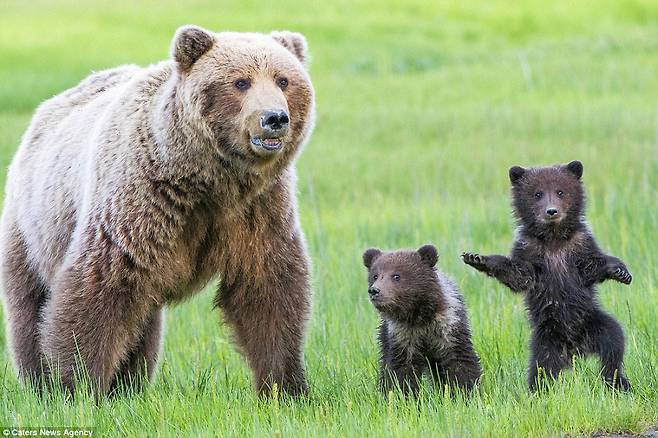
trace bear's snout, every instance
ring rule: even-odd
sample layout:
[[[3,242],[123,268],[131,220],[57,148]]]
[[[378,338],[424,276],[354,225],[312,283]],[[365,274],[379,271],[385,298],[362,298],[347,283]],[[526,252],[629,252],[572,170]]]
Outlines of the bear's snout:
[[[380,289],[375,287],[371,287],[368,289],[368,293],[371,300],[377,297],[380,293]]]
[[[259,152],[270,153],[278,152],[284,145],[283,141],[288,134],[290,123],[290,119],[287,111],[283,109],[272,109],[262,111],[257,113],[257,119],[254,124],[256,127],[251,134],[251,144],[256,147]]]
[[[546,206],[544,213],[544,220],[547,222],[554,223],[558,223],[562,221],[563,215],[561,214],[560,210],[557,206],[553,206],[551,205],[547,207]]]
[[[268,80],[260,80],[244,99],[242,111],[247,116],[245,120],[245,127],[250,139],[252,150],[258,155],[265,157],[270,157],[275,155],[283,149],[286,143],[290,141],[291,119],[286,98],[282,90]]]
[[[275,133],[278,133],[282,131],[287,131],[289,123],[289,117],[286,111],[282,110],[264,111],[260,118],[260,124],[262,129],[266,131],[271,131]]]

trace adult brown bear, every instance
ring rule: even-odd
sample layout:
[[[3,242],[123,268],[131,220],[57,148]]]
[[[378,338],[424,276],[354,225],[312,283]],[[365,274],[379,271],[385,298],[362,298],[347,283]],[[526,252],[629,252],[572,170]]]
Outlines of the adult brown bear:
[[[152,376],[161,346],[163,306],[193,295],[217,275],[221,281],[216,300],[252,370],[257,390],[267,393],[274,382],[287,393],[298,394],[307,391],[303,363],[304,334],[310,310],[309,265],[297,212],[294,161],[312,131],[314,115],[313,87],[304,66],[308,49],[304,37],[290,31],[267,34],[215,33],[193,26],[180,27],[172,40],[171,59],[149,67],[125,66],[93,74],[79,85],[43,103],[36,112],[9,170],[1,229],[3,287],[9,340],[19,375],[38,384],[44,375],[57,375],[65,389],[75,388],[78,372],[85,371],[100,394],[109,392],[121,381],[144,381]]]

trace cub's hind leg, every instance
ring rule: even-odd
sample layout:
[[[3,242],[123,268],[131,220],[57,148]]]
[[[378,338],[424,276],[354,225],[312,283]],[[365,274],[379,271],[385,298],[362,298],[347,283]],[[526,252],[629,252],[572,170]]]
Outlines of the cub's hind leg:
[[[451,357],[443,360],[440,368],[443,372],[441,381],[450,385],[451,387],[458,388],[464,391],[469,392],[475,388],[482,373],[478,357],[471,351],[466,351]]]
[[[622,366],[625,344],[623,331],[620,325],[613,317],[602,311],[598,311],[590,321],[588,337],[588,352],[598,354],[600,358],[601,362],[603,378],[608,385],[616,389],[627,391],[631,389],[631,384],[623,373]]]
[[[536,391],[540,385],[541,377],[547,377],[552,380],[556,379],[562,370],[570,367],[573,354],[571,352],[564,343],[556,339],[554,334],[549,332],[545,332],[540,329],[533,332],[531,346],[531,356],[528,373],[528,384],[531,391]]]
[[[470,335],[466,334],[457,336],[458,341],[454,346],[437,357],[432,358],[430,362],[432,372],[432,376],[435,382],[441,386],[448,384],[452,388],[458,388],[466,392],[473,390],[477,385],[482,373],[482,369],[480,363],[479,358],[472,345],[470,339]]]
[[[41,309],[48,295],[47,289],[40,279],[36,271],[30,266],[27,256],[27,247],[22,234],[10,219],[3,217],[0,251],[2,276],[2,286],[4,298],[4,310],[6,315],[7,331],[9,346],[19,377],[39,388],[45,365],[39,341],[39,326],[41,318]]]

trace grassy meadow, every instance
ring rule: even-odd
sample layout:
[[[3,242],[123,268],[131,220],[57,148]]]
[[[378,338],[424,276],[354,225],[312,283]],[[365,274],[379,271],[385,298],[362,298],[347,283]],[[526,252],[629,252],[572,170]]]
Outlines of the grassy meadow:
[[[312,55],[311,74],[317,94],[317,124],[312,138],[298,162],[300,212],[313,264],[314,308],[306,345],[306,360],[311,396],[306,400],[260,400],[252,391],[246,365],[234,348],[220,314],[212,309],[213,285],[191,300],[168,310],[163,358],[155,381],[143,392],[96,403],[82,396],[67,404],[59,394],[44,401],[17,382],[6,347],[4,327],[0,328],[0,427],[91,426],[99,436],[562,436],[588,436],[598,431],[639,433],[658,423],[658,129],[658,3],[652,0],[431,2],[423,0],[294,1],[26,1],[0,0],[0,182],[3,187],[6,169],[37,104],[80,81],[91,72],[125,63],[146,65],[165,58],[174,29],[189,22],[215,30],[260,31],[289,28],[306,34]],[[526,386],[529,328],[521,298],[460,262],[461,251],[506,252],[513,238],[507,170],[510,166],[550,164],[582,159],[588,199],[588,218],[603,250],[626,261],[635,278],[629,287],[609,281],[599,288],[601,302],[622,322],[627,338],[626,371],[635,388],[631,394],[616,394],[603,387],[596,359],[579,359],[546,394],[530,395]],[[384,398],[377,391],[376,313],[367,300],[365,270],[360,259],[365,247],[417,247],[431,241],[440,249],[440,268],[454,277],[462,289],[470,312],[475,346],[485,371],[479,393],[469,401],[446,397],[426,386],[418,399]]]

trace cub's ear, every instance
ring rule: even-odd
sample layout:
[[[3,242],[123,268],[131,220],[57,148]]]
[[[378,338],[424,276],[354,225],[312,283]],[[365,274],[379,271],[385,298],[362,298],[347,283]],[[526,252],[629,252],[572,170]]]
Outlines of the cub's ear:
[[[583,166],[581,162],[576,160],[571,162],[566,165],[566,170],[567,170],[573,174],[579,179],[582,177],[583,171]]]
[[[417,251],[421,257],[421,259],[431,267],[435,266],[438,260],[438,255],[436,247],[430,244],[427,244],[418,249]]]
[[[363,262],[365,267],[369,269],[377,258],[381,255],[382,252],[379,249],[375,248],[371,248],[367,250],[366,250],[363,255]]]
[[[526,173],[526,169],[523,168],[519,166],[514,166],[509,169],[509,177],[512,184],[516,184],[519,179]]]
[[[176,32],[172,41],[171,48],[171,56],[178,64],[182,72],[190,69],[196,61],[212,47],[215,41],[211,32],[197,26],[191,25],[187,25],[179,28]]]
[[[305,37],[299,33],[287,31],[275,31],[270,34],[271,37],[287,49],[298,58],[302,65],[306,66],[308,55],[308,46]]]

